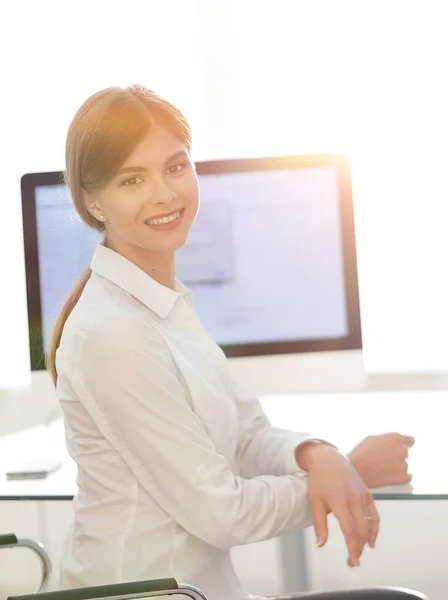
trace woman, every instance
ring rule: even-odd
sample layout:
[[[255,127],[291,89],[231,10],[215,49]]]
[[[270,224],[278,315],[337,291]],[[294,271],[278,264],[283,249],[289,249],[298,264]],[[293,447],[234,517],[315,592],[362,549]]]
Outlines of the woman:
[[[357,565],[366,542],[373,547],[378,529],[378,516],[368,489],[348,460],[329,444],[298,434],[272,428],[256,399],[242,397],[232,383],[224,355],[203,330],[191,306],[190,292],[175,278],[175,251],[185,243],[199,206],[198,182],[191,158],[190,128],[179,110],[149,90],[135,84],[127,88],[110,88],[96,93],[81,106],[69,128],[66,147],[66,177],[78,215],[88,226],[105,233],[104,242],[96,247],[91,266],[76,285],[58,318],[48,359],[64,414],[68,448],[78,467],[78,493],[74,504],[75,518],[62,568],[62,587],[75,587],[171,576],[202,588],[213,600],[242,598],[243,592],[230,563],[229,550],[232,546],[267,539],[314,522],[318,546],[326,543],[326,514],[334,512],[347,542],[349,565]]]

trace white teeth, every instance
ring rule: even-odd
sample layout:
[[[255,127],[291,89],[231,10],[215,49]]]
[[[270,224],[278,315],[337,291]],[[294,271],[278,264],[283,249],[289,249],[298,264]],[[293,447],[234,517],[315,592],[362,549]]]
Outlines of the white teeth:
[[[157,219],[148,220],[147,222],[151,225],[159,225],[168,223],[173,221],[180,217],[180,211],[173,214],[168,217],[165,217]]]

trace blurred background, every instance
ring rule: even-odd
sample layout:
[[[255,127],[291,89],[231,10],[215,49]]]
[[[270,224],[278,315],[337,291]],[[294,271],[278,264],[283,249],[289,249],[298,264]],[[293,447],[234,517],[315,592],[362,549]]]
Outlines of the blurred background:
[[[0,111],[1,196],[0,201],[0,433],[7,433],[47,417],[54,404],[46,381],[33,389],[29,361],[25,279],[19,179],[27,172],[63,170],[65,135],[74,112],[89,95],[104,87],[140,82],[179,106],[193,126],[194,160],[317,153],[344,152],[351,156],[365,373],[403,376],[403,392],[424,376],[417,402],[429,424],[443,418],[444,395],[432,405],[436,412],[424,413],[425,398],[434,389],[444,387],[448,370],[448,333],[446,276],[448,197],[448,112],[446,8],[444,1],[355,0],[222,0],[32,1],[16,0],[0,7],[1,100]],[[412,584],[437,598],[448,582],[444,569],[446,546],[439,526],[446,518],[446,503],[382,504],[384,538],[374,557],[367,557],[365,568],[352,573],[345,565],[342,542],[336,532],[328,547],[318,552],[309,544],[309,561],[314,588],[347,587],[373,583]],[[0,531],[17,527],[46,540],[57,563],[62,531],[69,517],[70,507],[49,503],[46,516],[37,518],[35,505],[0,502]],[[284,590],[280,549],[275,541],[235,551],[235,559],[251,593],[275,593]],[[13,574],[20,581],[22,568],[0,556],[0,582]],[[366,415],[376,407],[359,395],[352,401]]]

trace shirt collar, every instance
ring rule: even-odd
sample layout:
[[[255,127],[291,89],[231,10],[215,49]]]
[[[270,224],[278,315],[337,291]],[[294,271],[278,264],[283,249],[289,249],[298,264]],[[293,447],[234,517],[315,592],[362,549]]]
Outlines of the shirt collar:
[[[136,298],[162,318],[166,318],[173,308],[178,299],[183,295],[190,303],[191,299],[191,291],[177,279],[175,279],[175,289],[173,290],[159,283],[132,262],[123,256],[99,243],[94,252],[90,267],[92,271],[112,282]]]

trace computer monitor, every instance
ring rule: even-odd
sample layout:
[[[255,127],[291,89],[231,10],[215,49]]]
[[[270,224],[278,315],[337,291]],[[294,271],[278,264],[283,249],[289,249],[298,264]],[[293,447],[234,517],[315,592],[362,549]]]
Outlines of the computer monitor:
[[[294,387],[302,388],[307,371],[306,355],[326,352],[357,351],[358,370],[361,334],[351,182],[349,160],[345,155],[313,155],[196,162],[201,191],[201,206],[186,245],[176,253],[176,275],[192,290],[194,307],[205,328],[234,364],[239,378],[252,385],[271,377],[272,391],[294,391]],[[60,172],[26,173],[21,181],[31,360],[32,370],[45,369],[44,353],[48,346],[53,325],[62,304],[80,273],[87,266],[100,235],[80,222],[71,204],[70,193]],[[283,367],[290,364],[288,376]],[[328,379],[321,389],[328,389]],[[260,387],[270,387],[265,381]],[[322,384],[326,375],[322,372]]]

